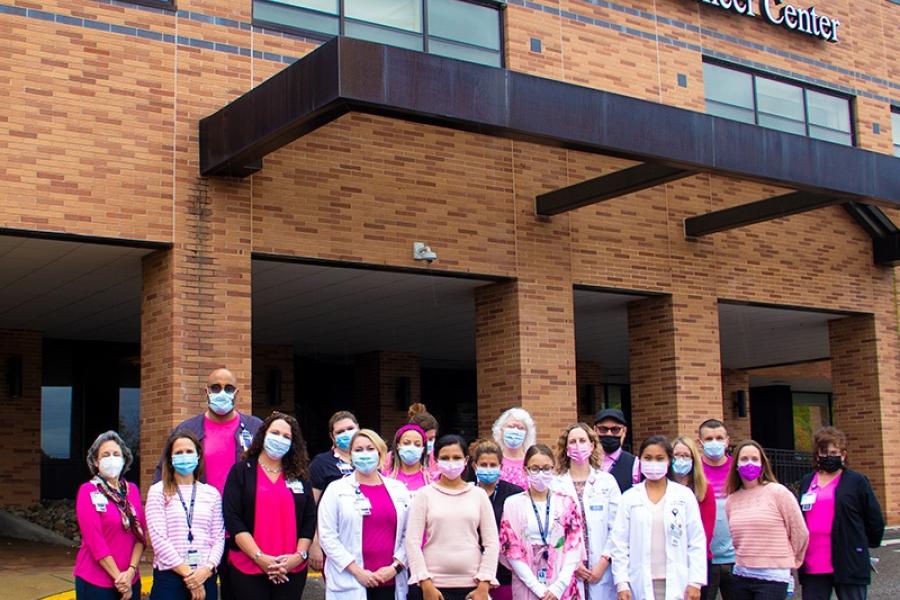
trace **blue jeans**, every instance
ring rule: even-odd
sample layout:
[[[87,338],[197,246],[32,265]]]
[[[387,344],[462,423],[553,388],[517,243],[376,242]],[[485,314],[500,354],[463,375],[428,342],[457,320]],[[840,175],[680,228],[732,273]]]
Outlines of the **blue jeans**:
[[[121,600],[121,594],[117,591],[115,587],[103,587],[97,586],[86,581],[80,577],[75,577],[75,594],[76,600]],[[139,579],[132,587],[132,598],[136,599],[140,599],[141,591],[141,584]]]
[[[150,600],[190,600],[191,594],[185,584],[182,577],[172,570],[161,570],[154,569],[153,574],[153,583],[150,594]],[[204,584],[207,600],[217,600],[218,594],[215,575],[213,575],[206,580]]]

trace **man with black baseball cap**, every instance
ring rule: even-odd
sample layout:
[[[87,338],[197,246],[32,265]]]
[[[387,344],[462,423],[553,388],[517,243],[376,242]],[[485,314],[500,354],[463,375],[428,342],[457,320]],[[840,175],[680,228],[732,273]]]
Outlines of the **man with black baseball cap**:
[[[602,470],[613,475],[623,493],[641,480],[640,461],[632,454],[622,449],[627,431],[627,424],[623,413],[620,409],[608,408],[598,412],[595,419],[594,429],[600,439],[603,457],[602,464]]]

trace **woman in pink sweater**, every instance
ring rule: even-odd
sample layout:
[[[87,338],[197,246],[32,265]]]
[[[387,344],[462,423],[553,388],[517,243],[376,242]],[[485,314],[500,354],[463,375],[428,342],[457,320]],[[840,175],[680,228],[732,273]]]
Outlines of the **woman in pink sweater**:
[[[801,566],[806,552],[809,536],[804,519],[794,496],[787,488],[777,482],[767,456],[759,444],[752,440],[741,443],[735,450],[733,463],[727,481],[727,493],[726,512],[736,552],[736,561],[734,569],[734,600],[767,600],[784,599],[793,577],[791,571]]]

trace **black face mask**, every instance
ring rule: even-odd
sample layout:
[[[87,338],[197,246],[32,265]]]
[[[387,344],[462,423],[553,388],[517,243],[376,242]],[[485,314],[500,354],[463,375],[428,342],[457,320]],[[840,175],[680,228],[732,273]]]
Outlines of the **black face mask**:
[[[613,453],[618,450],[621,446],[621,440],[619,436],[607,435],[603,435],[605,436],[600,436],[600,440],[603,451],[607,454]]]
[[[818,468],[823,471],[829,473],[834,473],[843,467],[843,460],[841,456],[834,456],[830,455],[828,456],[818,456],[817,458]]]

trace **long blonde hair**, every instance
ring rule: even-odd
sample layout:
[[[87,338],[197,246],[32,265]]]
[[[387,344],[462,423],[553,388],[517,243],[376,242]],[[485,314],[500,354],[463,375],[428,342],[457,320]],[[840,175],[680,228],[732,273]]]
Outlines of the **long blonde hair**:
[[[688,481],[688,486],[692,489],[699,503],[705,499],[708,489],[708,482],[704,472],[703,465],[698,449],[692,440],[685,436],[678,436],[673,443],[673,450],[679,444],[686,446],[691,453],[693,465],[691,472],[687,475]]]

